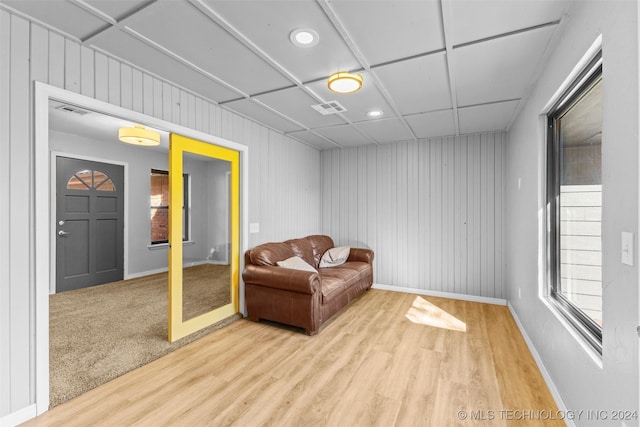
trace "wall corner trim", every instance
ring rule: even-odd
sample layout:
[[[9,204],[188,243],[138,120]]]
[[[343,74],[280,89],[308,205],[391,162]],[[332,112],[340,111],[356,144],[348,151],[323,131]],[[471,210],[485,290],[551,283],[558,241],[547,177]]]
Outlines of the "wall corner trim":
[[[552,379],[533,343],[533,342],[528,335],[513,306],[507,301],[507,306],[513,317],[541,373],[546,383],[559,410],[560,411],[565,414],[569,412],[567,407],[560,393]],[[574,421],[570,419],[566,419],[564,420],[568,427],[575,427],[576,425]]]

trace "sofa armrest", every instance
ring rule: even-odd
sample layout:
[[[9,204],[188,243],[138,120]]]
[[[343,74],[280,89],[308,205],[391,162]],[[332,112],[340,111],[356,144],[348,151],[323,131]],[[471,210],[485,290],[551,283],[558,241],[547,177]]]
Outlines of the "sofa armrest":
[[[245,283],[304,294],[313,294],[319,292],[320,288],[320,278],[318,273],[273,266],[258,266],[250,264],[245,266],[242,276]]]
[[[370,264],[372,264],[374,256],[374,252],[372,250],[363,248],[355,248],[351,247],[349,255],[347,261],[355,261],[364,262]]]

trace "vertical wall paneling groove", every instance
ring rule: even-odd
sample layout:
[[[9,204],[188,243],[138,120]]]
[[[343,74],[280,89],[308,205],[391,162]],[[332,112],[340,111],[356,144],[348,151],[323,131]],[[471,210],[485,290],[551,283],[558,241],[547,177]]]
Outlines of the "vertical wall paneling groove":
[[[153,117],[163,117],[163,86],[161,81],[157,79],[153,79]],[[200,128],[196,130],[202,131],[202,129]]]
[[[95,78],[94,82],[95,86],[95,98],[102,101],[108,102],[108,59],[103,53],[96,52],[94,66],[95,64]],[[57,85],[50,81],[50,84],[57,86]]]
[[[48,30],[2,9],[0,13],[0,112],[0,196],[4,202],[0,204],[0,234],[6,237],[0,241],[0,420],[34,408],[36,395],[47,395],[35,389],[35,367],[36,349],[34,344],[36,291],[32,269],[34,264],[33,229],[34,184],[32,123],[33,99],[33,82],[37,81],[239,143],[249,147],[249,190],[248,209],[250,222],[260,222],[260,232],[249,236],[249,244],[253,246],[268,241],[276,241],[320,232],[320,155],[318,151],[229,111],[195,94],[185,91],[169,82],[152,76],[139,69]],[[357,218],[352,220],[352,235],[358,235]],[[357,199],[349,212],[359,213]],[[357,174],[353,173],[350,178],[357,179]],[[44,408],[47,402],[38,402]]]
[[[130,66],[126,64],[122,64],[120,68],[120,105],[125,108],[129,109],[133,109],[132,88],[133,81],[132,70]]]
[[[10,74],[11,78],[10,95],[10,133],[9,140],[13,142],[9,156],[10,166],[10,191],[8,199],[10,214],[9,221],[11,225],[7,236],[12,245],[9,256],[10,274],[9,282],[23,285],[11,287],[9,303],[12,328],[9,339],[11,351],[17,351],[28,356],[30,352],[31,327],[27,329],[26,333],[13,329],[13,325],[31,325],[31,303],[29,297],[30,265],[30,226],[29,215],[30,209],[29,190],[31,181],[30,172],[30,120],[29,41],[30,37],[29,22],[14,16],[11,20]],[[31,357],[11,357],[11,401],[12,409],[24,407],[30,403]]]
[[[131,89],[132,95],[132,100],[133,110],[137,112],[143,112],[143,75],[141,71],[137,69],[132,69],[132,85]],[[179,123],[175,117],[171,121],[175,123]],[[174,87],[172,93],[172,94],[179,89]],[[173,100],[176,104],[173,108],[177,108],[177,101]],[[97,78],[97,72],[96,75]],[[97,93],[96,96],[97,99]]]
[[[64,71],[65,42],[64,38],[58,34],[48,33],[48,38],[49,54],[47,59],[49,66],[49,76],[48,80],[49,84],[59,87],[64,87],[64,79],[65,69]]]
[[[503,184],[505,181],[505,151],[506,137],[504,134],[497,140],[499,141],[496,147],[496,176],[494,183],[496,198],[494,221],[494,226],[496,238],[496,283],[503,283],[505,263],[504,254],[505,237],[503,223],[504,218],[503,213],[505,209],[504,198],[505,187]],[[497,298],[506,298],[505,288],[496,286],[497,290]]]
[[[493,298],[503,298],[503,176],[504,133],[485,134],[424,140],[321,152],[322,208],[321,231],[331,235],[337,243],[372,248],[375,252],[375,283],[419,290],[454,293]]]
[[[84,46],[81,46],[80,56],[81,80],[81,94],[90,97],[94,97],[95,91],[94,92],[95,84],[95,62],[94,51]],[[37,27],[32,25],[33,28]]]
[[[11,343],[8,339],[11,333],[11,310],[6,303],[10,301],[11,291],[9,286],[1,286],[5,283],[9,283],[11,268],[9,261],[10,243],[8,239],[0,239],[0,336],[4,339],[0,345],[0,414],[11,413]],[[7,199],[10,195],[10,145],[2,141],[9,141],[10,135],[10,124],[9,120],[11,107],[10,88],[10,62],[3,60],[0,64],[0,194]],[[9,59],[11,43],[11,15],[0,9],[0,57]],[[0,234],[7,237],[9,232],[10,211],[8,203],[0,203]]]
[[[31,26],[31,51],[30,55],[31,59],[31,79],[41,81],[47,83],[49,79],[49,65],[48,67],[49,47],[48,32],[40,27],[36,26]]]
[[[81,82],[80,77],[81,73],[80,62],[80,45],[69,40],[65,40],[65,56],[64,54],[65,64],[64,68],[65,72],[65,89],[76,93],[80,93]]]

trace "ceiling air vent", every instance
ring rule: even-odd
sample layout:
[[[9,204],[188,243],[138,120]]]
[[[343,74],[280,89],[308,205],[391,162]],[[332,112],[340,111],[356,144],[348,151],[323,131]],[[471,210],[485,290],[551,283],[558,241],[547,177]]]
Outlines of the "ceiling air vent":
[[[89,111],[81,109],[81,108],[71,105],[67,104],[63,104],[56,107],[54,109],[72,113],[74,113],[80,115],[85,115],[89,113]]]
[[[311,105],[311,107],[323,115],[327,115],[339,113],[347,111],[346,108],[341,105],[336,101],[330,101],[323,104]]]

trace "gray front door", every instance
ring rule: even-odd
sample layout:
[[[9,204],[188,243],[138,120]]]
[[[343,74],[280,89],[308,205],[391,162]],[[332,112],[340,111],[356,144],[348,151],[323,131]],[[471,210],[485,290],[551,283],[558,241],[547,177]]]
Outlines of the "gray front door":
[[[56,293],[116,281],[123,279],[124,215],[124,166],[62,157],[56,157],[56,240]]]

